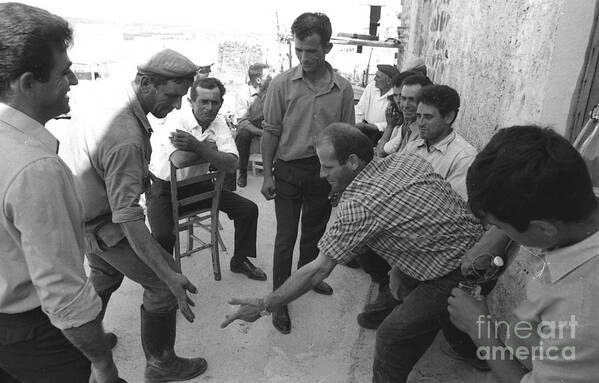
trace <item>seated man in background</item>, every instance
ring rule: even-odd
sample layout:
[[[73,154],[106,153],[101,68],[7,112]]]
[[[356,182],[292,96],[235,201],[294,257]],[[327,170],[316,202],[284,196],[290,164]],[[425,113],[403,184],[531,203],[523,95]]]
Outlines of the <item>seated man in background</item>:
[[[464,200],[468,200],[466,188],[466,175],[469,167],[477,153],[476,149],[454,130],[452,125],[458,115],[460,104],[460,97],[454,89],[445,85],[429,85],[421,89],[418,99],[417,117],[416,122],[419,132],[419,138],[409,142],[403,150],[407,153],[414,153],[426,159],[437,173],[441,175]]]
[[[180,169],[181,178],[206,173],[210,165],[225,172],[235,171],[237,163],[237,149],[225,120],[217,115],[222,105],[225,87],[217,78],[196,78],[192,85],[188,101],[191,107],[186,107],[168,116],[162,129],[154,134],[151,139],[153,151],[151,156],[150,167],[152,186],[147,196],[147,212],[152,234],[168,253],[172,253],[175,242],[174,228],[177,223],[173,222],[170,185],[170,160]],[[266,274],[250,262],[248,258],[256,258],[256,239],[258,208],[255,203],[232,192],[223,189],[219,209],[227,214],[234,222],[235,234],[234,254],[230,262],[230,270],[235,273],[241,273],[251,279],[263,281],[267,279]],[[183,197],[206,191],[200,186],[191,190],[186,190]]]
[[[484,357],[501,382],[508,383],[563,382],[594,383],[599,375],[599,285],[597,277],[599,270],[599,210],[585,162],[567,140],[550,130],[532,126],[516,126],[500,130],[477,156],[469,170],[467,178],[469,204],[473,213],[501,230],[514,241],[526,246],[543,249],[541,269],[527,283],[526,298],[514,309],[518,321],[505,337],[522,341],[518,346],[506,346],[499,337],[497,323],[491,315],[485,301],[476,300],[459,289],[453,289],[448,308],[453,323],[468,334],[478,347],[478,354]],[[532,359],[532,368],[529,372],[517,359]]]
[[[389,103],[389,98],[392,94],[393,80],[399,73],[396,67],[392,65],[381,64],[377,66],[377,70],[373,81],[366,86],[355,108],[356,127],[358,128],[370,138],[374,147],[382,135],[387,123],[385,115],[385,111]]]
[[[404,149],[409,142],[419,138],[419,131],[416,122],[416,116],[419,92],[425,86],[433,84],[427,76],[416,74],[407,77],[397,76],[393,85],[393,95],[404,118],[399,125],[387,127],[377,146],[377,155],[383,157],[395,153]]]
[[[375,383],[404,383],[414,365],[434,340],[440,329],[452,333],[451,340],[468,338],[450,325],[446,301],[451,291],[462,279],[460,264],[464,252],[475,244],[483,232],[483,227],[469,211],[466,204],[424,159],[412,154],[400,154],[384,159],[373,157],[373,151],[367,136],[348,124],[336,123],[328,126],[316,139],[316,149],[321,165],[321,176],[329,181],[333,189],[342,195],[335,220],[319,242],[320,253],[316,259],[293,274],[280,288],[263,298],[231,299],[229,303],[241,305],[236,314],[227,315],[222,327],[237,319],[253,321],[302,295],[326,278],[338,263],[344,264],[368,248],[381,255],[385,261],[401,270],[401,278],[394,292],[403,300],[384,321],[377,331],[373,371]]]
[[[237,181],[238,187],[245,187],[247,184],[247,170],[250,151],[250,147],[253,137],[262,137],[262,121],[264,120],[263,107],[264,100],[270,79],[269,66],[261,63],[251,64],[248,70],[249,83],[247,88],[243,89],[237,97],[235,115],[237,119],[236,125],[237,129],[235,140],[239,154],[239,175]]]

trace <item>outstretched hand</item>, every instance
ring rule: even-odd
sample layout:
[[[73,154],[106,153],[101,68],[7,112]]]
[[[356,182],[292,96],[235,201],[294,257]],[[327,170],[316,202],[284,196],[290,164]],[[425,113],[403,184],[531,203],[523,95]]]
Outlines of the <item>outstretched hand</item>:
[[[263,300],[259,298],[231,298],[228,303],[232,305],[236,305],[240,306],[236,313],[225,315],[225,320],[221,324],[221,328],[224,328],[234,321],[238,319],[248,322],[253,322],[261,317],[261,313],[264,308]]]

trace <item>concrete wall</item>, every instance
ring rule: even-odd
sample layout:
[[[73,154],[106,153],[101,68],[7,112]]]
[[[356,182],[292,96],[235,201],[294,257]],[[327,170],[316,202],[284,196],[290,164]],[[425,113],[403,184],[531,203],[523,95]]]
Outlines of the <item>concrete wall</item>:
[[[457,89],[462,99],[462,107],[455,126],[472,144],[481,149],[497,128],[516,124],[539,123],[551,126],[564,134],[570,101],[582,66],[594,15],[595,0],[507,0],[501,1],[465,0],[403,0],[404,25],[410,25],[406,57],[422,56],[428,65],[433,81],[449,85]]]

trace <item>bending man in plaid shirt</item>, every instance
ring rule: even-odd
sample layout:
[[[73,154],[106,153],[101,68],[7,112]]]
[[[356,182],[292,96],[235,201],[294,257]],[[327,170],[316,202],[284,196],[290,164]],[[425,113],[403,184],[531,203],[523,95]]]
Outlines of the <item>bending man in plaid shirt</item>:
[[[226,316],[222,328],[237,319],[252,321],[297,298],[326,278],[338,263],[345,264],[369,247],[399,271],[391,281],[391,291],[403,300],[378,328],[373,367],[373,383],[405,382],[413,366],[434,340],[439,330],[443,329],[448,339],[454,341],[464,335],[451,326],[446,306],[451,291],[462,278],[460,264],[463,253],[475,244],[483,232],[483,228],[457,193],[433,169],[430,164],[420,157],[412,154],[399,154],[382,159],[373,157],[373,151],[368,138],[352,126],[341,123],[330,124],[317,138],[316,149],[321,165],[321,177],[326,178],[335,192],[342,193],[335,221],[319,242],[319,257],[293,274],[280,288],[263,298],[231,299],[230,303],[241,306],[237,312]]]

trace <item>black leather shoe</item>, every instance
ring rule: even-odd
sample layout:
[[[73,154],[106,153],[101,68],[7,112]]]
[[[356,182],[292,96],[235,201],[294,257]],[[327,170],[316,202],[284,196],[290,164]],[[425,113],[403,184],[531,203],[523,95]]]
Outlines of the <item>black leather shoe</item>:
[[[247,184],[247,172],[243,172],[241,170],[239,176],[237,180],[237,185],[240,187],[245,187]]]
[[[331,295],[333,294],[333,290],[331,286],[329,286],[326,282],[322,281],[319,284],[313,288],[313,291],[319,294],[326,295]]]
[[[287,306],[286,305],[272,311],[272,321],[273,325],[280,333],[285,334],[289,334],[291,330],[291,324]]]
[[[105,334],[105,336],[106,342],[110,349],[112,349],[116,346],[117,342],[117,337],[114,333],[110,332],[109,332]]]
[[[375,301],[371,303],[366,304],[364,308],[364,312],[379,311],[386,309],[392,309],[400,303],[401,303],[393,297],[389,289],[388,285],[380,287],[378,295]]]
[[[263,281],[267,280],[266,274],[259,268],[253,265],[249,260],[245,259],[242,263],[231,263],[230,268],[231,272],[236,273],[240,273],[245,275],[249,278],[255,280]]]
[[[372,311],[364,312],[358,314],[357,319],[358,324],[362,327],[368,329],[376,330],[389,314],[393,311],[394,306],[393,308],[388,308],[381,310]]]

